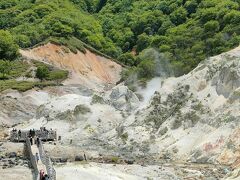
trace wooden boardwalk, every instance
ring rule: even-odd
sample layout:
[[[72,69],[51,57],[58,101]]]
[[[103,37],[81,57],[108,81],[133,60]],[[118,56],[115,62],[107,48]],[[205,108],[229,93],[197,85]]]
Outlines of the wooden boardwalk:
[[[49,180],[56,180],[56,172],[54,168],[50,158],[46,153],[43,146],[42,140],[46,141],[50,140],[51,141],[56,140],[56,131],[52,131],[44,130],[45,131],[40,130],[36,130],[35,133],[36,136],[34,138],[30,137],[29,136],[29,131],[21,131],[21,135],[16,131],[11,131],[10,136],[10,140],[13,142],[25,142],[26,144],[27,152],[30,160],[34,175],[34,180],[40,180],[40,170],[43,170],[44,174],[46,174],[49,176]],[[39,146],[36,145],[35,141],[37,136],[39,139]],[[36,153],[38,154],[39,160],[37,163]],[[31,138],[33,142],[32,146],[30,140]]]
[[[31,146],[32,154],[35,155],[35,160],[36,158],[36,153],[38,153],[39,159],[40,160],[36,163],[37,165],[38,172],[40,172],[40,170],[42,170],[46,173],[47,173],[47,169],[45,165],[43,164],[42,159],[40,156],[40,153],[38,148],[36,144],[35,144]],[[40,179],[39,175],[38,174],[38,179]]]

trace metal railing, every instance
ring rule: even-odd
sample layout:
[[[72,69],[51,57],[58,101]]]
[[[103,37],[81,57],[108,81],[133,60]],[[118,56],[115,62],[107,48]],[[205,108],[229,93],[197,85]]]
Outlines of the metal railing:
[[[43,144],[41,140],[39,140],[39,146],[38,148],[40,157],[42,162],[45,166],[47,171],[48,177],[49,175],[49,180],[56,180],[56,172],[53,166],[52,162],[50,158],[46,153],[44,149]],[[30,158],[31,165],[33,169],[34,173],[34,180],[39,180],[39,170],[37,166],[37,163],[35,157],[32,152],[31,143],[29,138],[27,137],[26,136],[25,140],[27,148],[28,153]]]
[[[41,130],[35,130],[35,137],[38,137],[42,139],[43,140],[55,140],[57,139],[57,135],[56,131],[52,130],[43,131]],[[18,131],[11,131],[10,134],[10,141],[15,142],[23,142],[25,141],[27,137],[29,137],[30,132],[28,131],[21,131],[21,133],[18,133]]]
[[[49,176],[50,180],[56,180],[56,172],[54,168],[51,160],[49,156],[46,154],[41,140],[39,142],[39,151],[42,162],[46,167],[48,176]]]
[[[32,152],[31,144],[29,138],[27,138],[25,139],[26,143],[27,149],[30,159],[31,165],[33,169],[34,173],[34,179],[37,180],[38,180],[39,176],[39,173],[36,160],[35,157]]]
[[[25,141],[28,136],[28,132],[27,131],[25,132],[21,132],[20,134],[17,132],[11,131],[10,134],[10,141],[15,142],[21,142]]]
[[[53,141],[57,139],[57,135],[56,131],[50,130],[35,130],[35,139],[34,137],[35,141],[37,136],[39,139],[39,144],[38,148],[39,154],[41,158],[42,163],[45,165],[47,171],[48,177],[49,175],[49,180],[56,180],[56,172],[53,166],[52,162],[50,158],[45,152],[43,145],[42,140],[46,141],[50,140],[54,140]],[[31,165],[33,169],[34,176],[34,180],[39,180],[40,176],[39,175],[39,170],[38,168],[36,159],[33,153],[29,135],[30,135],[30,131],[21,131],[21,133],[20,133],[17,131],[11,131],[10,134],[10,141],[15,142],[26,142],[26,148],[27,152],[29,155]]]

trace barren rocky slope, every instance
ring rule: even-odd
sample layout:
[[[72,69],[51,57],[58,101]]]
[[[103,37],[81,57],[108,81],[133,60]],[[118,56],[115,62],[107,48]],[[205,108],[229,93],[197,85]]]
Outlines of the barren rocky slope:
[[[220,179],[230,175],[231,170],[240,166],[239,160],[240,156],[239,142],[240,134],[239,124],[240,112],[240,47],[231,51],[204,61],[198,67],[188,74],[177,78],[172,77],[167,79],[156,78],[151,81],[146,89],[140,89],[137,93],[145,97],[145,101],[140,101],[137,95],[122,84],[120,84],[105,92],[96,91],[80,85],[68,85],[60,87],[53,87],[40,90],[33,90],[23,93],[19,93],[15,91],[5,91],[1,96],[0,106],[2,107],[1,116],[1,123],[11,126],[20,123],[16,128],[38,128],[43,125],[49,128],[57,129],[58,135],[62,137],[58,144],[47,147],[52,157],[62,156],[70,159],[73,150],[64,151],[65,148],[81,149],[93,157],[108,156],[119,156],[120,158],[133,160],[139,163],[152,164],[166,162],[188,162],[200,164],[227,165],[226,170],[222,169],[218,177],[218,169],[210,168],[210,171],[192,170],[185,172],[184,167],[181,173],[174,170],[173,179],[177,177],[181,178],[191,173],[196,179],[206,177]]]
[[[25,58],[39,60],[48,63],[60,68],[66,69],[70,71],[70,78],[63,84],[81,84],[90,88],[100,89],[107,85],[112,87],[120,78],[120,73],[122,69],[121,65],[118,64],[106,58],[97,55],[87,50],[85,54],[79,51],[76,54],[69,51],[71,50],[66,51],[67,48],[65,47],[49,43],[48,44],[31,49],[25,50],[21,50],[20,52]]]

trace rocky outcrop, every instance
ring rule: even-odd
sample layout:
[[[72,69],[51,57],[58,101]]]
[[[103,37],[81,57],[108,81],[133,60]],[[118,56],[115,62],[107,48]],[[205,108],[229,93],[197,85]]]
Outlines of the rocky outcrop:
[[[232,156],[238,157],[238,150],[232,151],[228,148],[238,147],[238,143],[234,140],[228,139],[236,136],[235,129],[239,126],[240,110],[239,92],[240,84],[240,53],[235,53],[240,51],[238,47],[237,49],[229,52],[209,59],[201,63],[198,67],[188,74],[181,77],[167,79],[162,83],[162,87],[154,94],[147,108],[143,109],[139,108],[134,117],[131,116],[126,120],[123,134],[128,134],[128,139],[122,143],[125,149],[134,149],[143,153],[154,154],[161,154],[164,156],[168,152],[170,160],[183,159],[196,163],[224,163],[228,162],[229,164],[236,163]],[[149,148],[140,148],[147,144]],[[224,151],[224,154],[220,154]]]
[[[129,90],[127,86],[121,85],[117,85],[119,86],[114,87],[111,91],[107,97],[108,103],[114,107],[118,110],[125,111],[129,112],[134,110],[138,107],[139,103],[139,100],[137,96],[130,90]]]
[[[0,120],[1,124],[11,126],[21,123],[34,117],[35,115],[35,110],[37,109],[37,105],[36,104],[32,104],[30,101],[26,101],[26,99],[23,95],[19,93],[14,91],[14,93],[10,94],[12,93],[9,94],[6,92],[5,91],[6,95],[4,94],[0,95],[0,110],[1,108],[0,115]]]
[[[230,57],[226,56],[225,58],[224,56],[223,62],[221,62],[223,65],[215,75],[213,78],[212,85],[214,85],[216,86],[216,90],[219,95],[223,95],[228,98],[231,93],[240,86],[240,59],[237,58],[233,60],[229,60]]]

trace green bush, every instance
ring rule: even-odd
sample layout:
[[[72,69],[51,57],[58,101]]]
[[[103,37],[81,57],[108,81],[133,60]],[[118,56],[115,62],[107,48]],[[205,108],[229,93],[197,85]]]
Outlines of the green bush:
[[[124,142],[128,140],[128,133],[126,132],[120,136],[121,138]]]
[[[40,79],[40,80],[47,79],[47,78],[49,75],[49,70],[47,66],[39,66],[36,71],[36,77]]]
[[[55,81],[57,85],[58,84],[62,81],[66,79],[67,79],[69,72],[66,70],[64,70],[58,69],[50,65],[48,65],[44,63],[37,61],[33,61],[33,63],[37,68],[36,73],[36,77],[42,80],[44,79],[50,81]]]
[[[0,81],[0,91],[6,90],[7,89],[11,89],[9,88],[21,91],[25,91],[33,88],[34,86],[34,82],[20,81],[20,82],[13,80],[8,80],[4,81]]]
[[[146,79],[149,79],[154,77],[155,73],[155,62],[151,60],[146,59],[146,60],[141,61],[141,63],[137,66],[138,70],[137,69],[138,73],[138,76],[141,80],[142,78]]]
[[[114,163],[118,163],[119,159],[119,157],[113,156],[115,157],[111,157],[111,161]]]
[[[135,65],[136,63],[135,57],[130,53],[124,53],[126,54],[122,54],[122,55],[118,57],[118,60],[126,65],[131,66]]]
[[[6,61],[0,60],[0,74],[2,75],[1,78],[2,79],[6,79],[7,77],[5,76],[9,75],[10,72],[12,68],[12,63],[8,61]]]
[[[103,97],[102,97],[98,95],[94,94],[92,98],[92,99],[91,103],[94,104],[98,104],[96,103],[103,104],[105,103]]]
[[[58,85],[60,81],[62,81],[68,77],[68,71],[62,70],[54,70],[49,72],[47,77],[45,78],[48,80],[52,81],[56,81]]]
[[[77,105],[74,110],[74,115],[80,114],[84,114],[83,115],[91,112],[91,109],[90,108],[86,106],[81,104],[82,105]]]
[[[10,80],[0,81],[0,92],[8,89],[13,89],[23,92],[31,89],[35,87],[42,88],[48,86],[54,86],[55,84],[51,82],[40,82],[24,81],[17,81],[12,79]]]
[[[20,60],[16,60],[11,62],[11,67],[12,67],[10,72],[9,74],[9,78],[16,78],[22,76],[26,76],[27,74],[25,73],[28,73],[28,70],[30,67],[29,63],[25,61]]]

